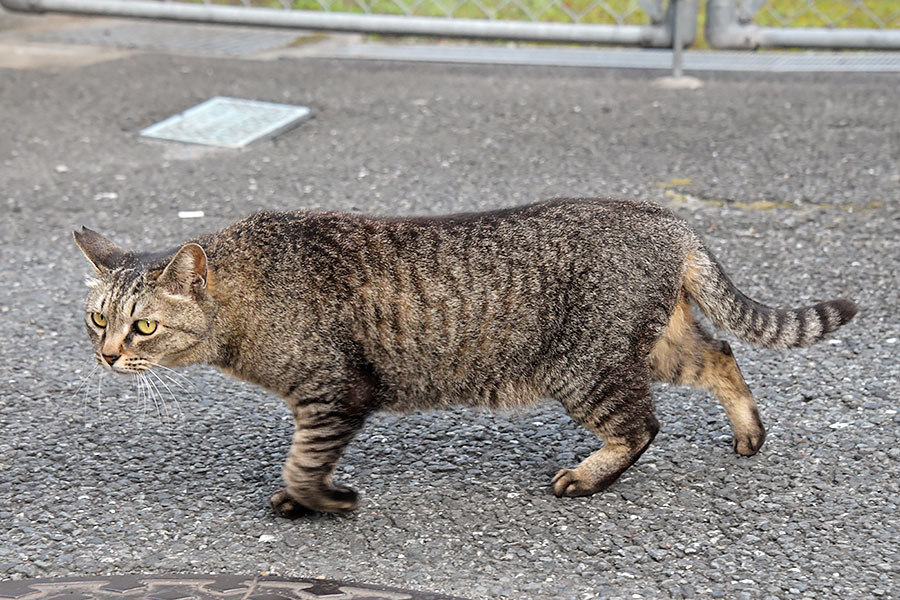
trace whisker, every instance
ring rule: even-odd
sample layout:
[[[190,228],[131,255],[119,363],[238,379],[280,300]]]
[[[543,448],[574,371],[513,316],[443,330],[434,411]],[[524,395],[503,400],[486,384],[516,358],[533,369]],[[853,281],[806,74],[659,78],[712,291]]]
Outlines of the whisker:
[[[80,393],[90,377],[99,367],[100,365],[95,363],[88,373],[82,377],[78,385],[72,395],[76,396]],[[80,369],[78,369],[74,372],[77,374]]]
[[[153,380],[149,377],[147,377],[147,372],[142,372],[142,376],[150,388],[156,395],[159,399],[159,403],[162,407],[163,414],[164,418],[160,417],[161,422],[166,422],[170,417],[166,401]]]
[[[140,411],[138,419],[138,428],[142,431],[146,409],[146,403],[143,396],[139,378],[137,373],[133,373],[131,378],[135,385],[137,396],[138,410]]]
[[[178,419],[183,420],[185,415],[177,398],[171,389],[166,383],[160,376],[160,375],[149,369],[146,373],[147,373],[155,377],[159,382],[167,391],[172,399],[174,407],[176,410],[176,415]]]
[[[170,376],[178,377],[192,387],[195,391],[198,389],[196,384],[190,378],[175,370],[157,363],[147,361],[147,364],[163,370],[169,379],[174,383],[185,389],[183,385]]]
[[[103,372],[101,371],[98,378],[97,397],[97,414],[99,415],[101,412],[102,383],[103,379]]]
[[[148,418],[148,414],[150,410],[150,401],[152,400],[150,396],[142,374],[140,373],[136,373],[137,378],[142,395],[142,426]]]
[[[175,386],[184,393],[194,398],[199,398],[200,394],[200,388],[193,380],[175,370],[155,362],[147,361],[145,362],[155,368],[146,370],[152,375],[165,387],[172,399],[179,419],[184,420],[185,414],[182,405],[174,391],[170,385]],[[189,387],[183,384],[182,381],[186,383]]]
[[[161,421],[162,417],[159,404],[156,399],[152,392],[152,390],[149,386],[145,373],[139,373],[139,376],[145,387],[145,391],[150,399],[156,407],[157,419]]]
[[[80,409],[86,419],[87,404],[88,406],[87,396],[89,388],[88,383],[99,367],[99,364],[95,364],[91,370],[85,375],[72,395],[73,398],[77,398],[80,393],[81,395]]]
[[[180,390],[189,393],[196,393],[196,389],[192,391],[190,390],[166,373],[165,372],[161,373],[157,373],[156,371],[152,371],[155,375],[165,377],[168,381],[174,385],[178,386]]]
[[[152,395],[148,385],[147,386],[145,375],[142,373],[136,373],[141,384],[141,388],[143,392],[143,396],[144,416],[146,417],[151,409],[151,402],[156,406],[156,402]],[[157,407],[157,414],[159,414],[158,405]]]

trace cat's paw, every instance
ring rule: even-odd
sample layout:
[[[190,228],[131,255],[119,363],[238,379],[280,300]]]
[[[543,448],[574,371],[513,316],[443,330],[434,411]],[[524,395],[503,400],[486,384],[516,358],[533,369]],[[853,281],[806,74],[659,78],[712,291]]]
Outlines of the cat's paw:
[[[285,489],[281,489],[270,497],[269,504],[277,516],[290,519],[297,518],[311,514],[315,511],[301,504],[289,496]]]
[[[313,508],[321,512],[346,513],[353,511],[358,507],[359,496],[356,491],[347,486],[334,483],[312,499],[314,503]]]
[[[358,505],[358,493],[348,487],[338,484],[332,484],[331,486],[315,491],[304,491],[300,493],[289,494],[286,489],[280,490],[271,496],[270,505],[278,516],[289,518],[296,518],[316,512],[345,513],[355,510]]]
[[[766,437],[765,430],[761,429],[759,431],[737,435],[733,439],[733,447],[734,451],[743,456],[752,456],[757,453],[762,446]]]
[[[607,477],[585,476],[584,469],[563,469],[558,472],[551,481],[552,492],[558,497],[573,497],[588,496],[604,490],[616,480],[618,475]]]

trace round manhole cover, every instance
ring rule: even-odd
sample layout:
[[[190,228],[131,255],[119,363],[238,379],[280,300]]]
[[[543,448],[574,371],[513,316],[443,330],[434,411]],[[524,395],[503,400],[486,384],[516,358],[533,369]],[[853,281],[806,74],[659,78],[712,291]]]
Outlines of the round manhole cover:
[[[444,595],[347,582],[313,579],[287,578],[272,576],[244,576],[230,575],[200,576],[131,575],[123,576],[19,580],[0,582],[0,599],[30,600],[41,598],[61,600],[137,600],[396,600],[464,600]]]

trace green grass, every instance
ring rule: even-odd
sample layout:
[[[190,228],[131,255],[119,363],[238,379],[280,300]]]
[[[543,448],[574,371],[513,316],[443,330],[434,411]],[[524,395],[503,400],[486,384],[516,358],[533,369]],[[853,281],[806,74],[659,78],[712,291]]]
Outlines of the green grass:
[[[649,19],[639,6],[637,0],[516,0],[357,0],[292,0],[291,8],[306,10],[329,10],[333,12],[388,14],[465,18],[557,22],[575,23],[632,24],[637,25],[649,23]],[[251,0],[251,5],[279,8],[283,6],[280,0]],[[212,0],[217,3],[239,4],[236,0]]]
[[[807,0],[777,0],[768,3],[757,15],[756,22],[763,26],[821,27],[825,26],[869,28],[885,27],[890,28],[900,28],[900,0],[815,0],[812,8]]]

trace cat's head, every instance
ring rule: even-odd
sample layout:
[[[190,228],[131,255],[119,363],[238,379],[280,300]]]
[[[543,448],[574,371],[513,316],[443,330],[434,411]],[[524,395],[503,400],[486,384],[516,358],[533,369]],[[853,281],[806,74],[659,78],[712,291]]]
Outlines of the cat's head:
[[[206,253],[197,243],[188,243],[175,252],[154,255],[134,253],[120,247],[110,240],[84,226],[81,231],[73,232],[75,241],[96,270],[95,277],[88,279],[89,292],[85,304],[85,322],[94,347],[95,356],[101,365],[119,373],[131,373],[143,371],[157,365],[174,366],[198,362],[207,343],[212,322],[211,303],[207,287],[208,277]]]

